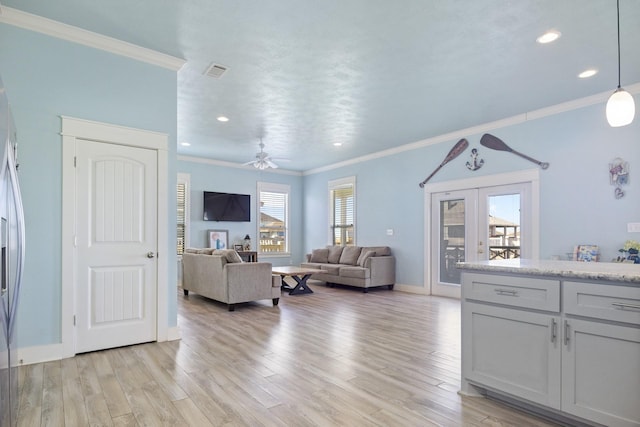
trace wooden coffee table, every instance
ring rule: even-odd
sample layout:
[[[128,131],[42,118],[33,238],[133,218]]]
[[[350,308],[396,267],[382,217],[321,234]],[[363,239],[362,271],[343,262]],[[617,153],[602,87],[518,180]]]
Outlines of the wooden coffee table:
[[[313,293],[307,284],[307,280],[312,274],[323,273],[327,273],[327,270],[288,266],[281,267],[272,267],[272,273],[279,275],[283,278],[282,290],[289,290],[289,295],[295,295]],[[292,288],[284,283],[284,279],[287,275],[291,277],[297,282],[296,286]]]

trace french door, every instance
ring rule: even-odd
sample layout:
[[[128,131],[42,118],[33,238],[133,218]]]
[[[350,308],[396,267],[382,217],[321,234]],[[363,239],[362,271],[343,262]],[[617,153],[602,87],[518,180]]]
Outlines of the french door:
[[[455,267],[457,262],[519,258],[530,258],[536,256],[533,252],[532,197],[531,182],[491,186],[450,191],[436,192],[431,194],[430,271],[431,293],[437,295],[460,298],[461,271]]]

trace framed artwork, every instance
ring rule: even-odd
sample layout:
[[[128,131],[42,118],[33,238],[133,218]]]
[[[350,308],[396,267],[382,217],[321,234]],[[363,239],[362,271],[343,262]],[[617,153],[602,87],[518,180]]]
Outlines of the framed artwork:
[[[216,249],[228,249],[228,230],[208,230],[209,242],[209,247]]]
[[[239,251],[243,251],[243,245],[241,244],[235,244],[234,246],[234,250]]]
[[[574,246],[573,259],[574,261],[591,262],[597,262],[599,254],[599,247],[596,245],[580,245],[575,247]]]

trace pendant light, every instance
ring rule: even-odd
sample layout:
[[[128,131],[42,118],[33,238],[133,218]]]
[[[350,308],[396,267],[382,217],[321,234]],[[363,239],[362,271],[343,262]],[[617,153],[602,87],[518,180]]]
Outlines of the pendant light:
[[[617,25],[618,47],[618,87],[610,97],[607,102],[606,107],[606,115],[609,125],[613,127],[618,127],[628,125],[633,121],[635,113],[635,106],[633,96],[620,87],[620,29],[619,6],[619,0],[617,0]]]

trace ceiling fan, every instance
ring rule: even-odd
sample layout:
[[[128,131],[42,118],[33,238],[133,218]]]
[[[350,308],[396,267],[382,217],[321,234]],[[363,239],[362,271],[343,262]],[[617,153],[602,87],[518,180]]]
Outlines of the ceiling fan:
[[[278,165],[274,163],[273,159],[269,156],[267,152],[264,152],[264,144],[261,139],[259,144],[260,150],[255,156],[255,160],[253,160],[243,164],[244,166],[251,165],[258,169],[262,170],[270,168],[277,169]],[[284,159],[277,159],[280,161],[287,161]]]

